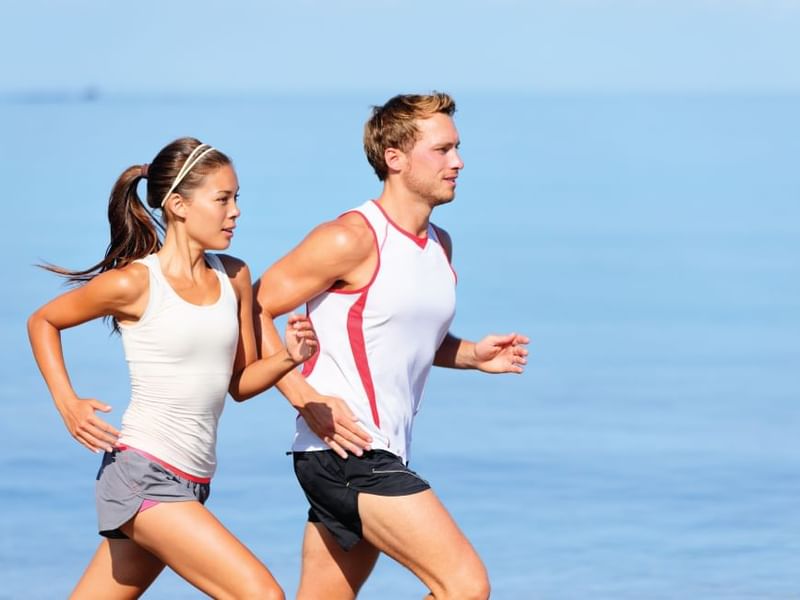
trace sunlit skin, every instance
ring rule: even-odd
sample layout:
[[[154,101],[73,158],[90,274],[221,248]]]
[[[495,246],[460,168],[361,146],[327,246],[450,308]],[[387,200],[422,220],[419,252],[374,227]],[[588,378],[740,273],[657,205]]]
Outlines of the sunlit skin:
[[[456,180],[464,164],[458,152],[460,143],[458,133],[451,117],[443,114],[437,114],[429,118],[417,122],[419,134],[416,142],[410,150],[404,153],[406,160],[406,167],[402,174],[403,184],[410,193],[429,203],[431,208],[451,201],[455,198]]]
[[[398,148],[387,148],[384,159],[389,170],[382,195],[377,200],[403,229],[420,236],[426,235],[430,214],[436,206],[450,202],[454,199],[458,176],[464,165],[458,151],[460,143],[459,136],[452,118],[444,114],[436,114],[428,118],[417,121],[418,135],[413,146],[405,151]]]
[[[168,200],[176,217],[183,221],[183,240],[178,243],[189,243],[191,251],[206,250],[224,250],[230,246],[237,220],[241,213],[237,204],[239,190],[238,179],[234,170],[230,165],[225,165],[211,172],[204,178],[202,186],[194,190],[190,199],[184,199],[178,194],[173,193]],[[175,227],[167,232],[179,233]]]
[[[213,598],[284,598],[280,587],[263,563],[197,501],[163,502],[137,514],[120,527],[130,539],[104,539],[72,594],[71,598],[136,598],[142,594],[166,565]],[[80,397],[73,388],[67,372],[61,345],[60,331],[108,315],[127,325],[138,322],[149,304],[149,269],[138,262],[101,273],[85,284],[50,301],[31,315],[27,326],[35,357],[67,429],[75,440],[93,452],[112,451],[121,433],[96,413],[110,413],[111,406],[94,398]],[[217,273],[207,264],[205,252],[229,248],[240,213],[237,203],[238,181],[232,166],[223,166],[209,172],[187,196],[172,192],[165,202],[166,232],[162,248],[157,253],[159,265],[170,286],[188,303],[206,305],[217,303],[222,291]],[[245,400],[265,390],[314,353],[317,339],[308,318],[293,315],[288,318],[284,345],[259,360],[254,332],[251,276],[246,264],[233,256],[219,255],[238,301],[239,336],[228,393],[236,400]]]
[[[297,600],[327,599],[353,600],[370,573],[382,551],[415,573],[431,592],[430,599],[485,599],[489,593],[488,576],[481,560],[432,489],[408,496],[390,497],[360,492],[357,503],[365,538],[346,553],[321,523],[307,523],[304,537],[302,574]],[[372,232],[361,216],[351,213],[316,227],[298,246],[266,271],[256,286],[262,333],[262,354],[273,353],[281,341],[272,319],[334,287],[345,292],[359,290],[369,283],[379,261]],[[459,155],[459,136],[452,117],[439,113],[415,122],[419,133],[410,149],[386,148],[384,158],[389,171],[381,194],[376,200],[397,226],[419,237],[426,237],[433,208],[454,200],[458,176],[464,164]],[[350,453],[360,456],[370,447],[371,437],[359,425],[343,399],[319,394],[296,372],[286,375],[277,386],[304,419],[313,432],[344,459]],[[487,336],[476,343],[448,334],[433,358],[435,366],[479,370],[489,373],[522,373],[526,364],[528,337],[515,333]],[[438,237],[449,259],[452,254],[452,242],[447,232],[438,229]]]

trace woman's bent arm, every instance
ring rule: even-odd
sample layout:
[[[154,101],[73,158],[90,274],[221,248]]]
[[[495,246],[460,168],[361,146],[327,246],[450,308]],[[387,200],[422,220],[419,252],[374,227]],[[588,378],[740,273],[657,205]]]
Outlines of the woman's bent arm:
[[[141,314],[147,299],[148,282],[146,268],[138,265],[133,265],[124,269],[107,271],[78,288],[61,295],[34,312],[28,320],[28,332],[33,354],[58,410],[69,432],[77,441],[93,451],[110,450],[120,432],[95,415],[95,411],[109,412],[111,407],[93,398],[80,398],[73,388],[65,365],[60,334],[62,330],[81,324],[99,317],[110,316],[120,320],[136,320]]]
[[[288,318],[286,333],[286,345],[272,355],[259,359],[254,329],[253,294],[249,270],[245,263],[227,256],[223,259],[239,299],[239,312],[240,334],[229,392],[236,401],[244,401],[260,393],[273,386],[290,371],[312,356],[317,346],[316,337],[309,320],[305,317],[293,315]]]

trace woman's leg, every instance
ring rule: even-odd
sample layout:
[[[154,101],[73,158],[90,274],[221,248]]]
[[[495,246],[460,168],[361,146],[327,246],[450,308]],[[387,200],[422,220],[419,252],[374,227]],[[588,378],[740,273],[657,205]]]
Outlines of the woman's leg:
[[[122,539],[103,539],[100,544],[92,560],[79,581],[70,598],[74,600],[123,600],[139,598],[164,568],[164,563],[152,554],[130,540]]]
[[[201,591],[214,598],[257,599],[281,600],[285,597],[280,587],[264,564],[231,533],[198,501],[182,501],[178,502],[163,502],[138,514],[120,528],[130,539],[156,557]]]

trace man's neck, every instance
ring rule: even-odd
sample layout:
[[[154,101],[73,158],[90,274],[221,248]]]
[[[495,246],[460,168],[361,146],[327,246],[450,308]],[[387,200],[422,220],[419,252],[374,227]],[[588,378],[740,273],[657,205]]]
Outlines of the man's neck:
[[[387,182],[384,186],[383,192],[376,201],[395,224],[408,232],[423,238],[427,233],[428,225],[433,208],[416,194],[412,194],[405,189],[395,189]]]

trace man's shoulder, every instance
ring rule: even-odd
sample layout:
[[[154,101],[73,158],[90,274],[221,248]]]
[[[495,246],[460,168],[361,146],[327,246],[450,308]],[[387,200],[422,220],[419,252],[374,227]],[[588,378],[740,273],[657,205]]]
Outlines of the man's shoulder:
[[[335,253],[343,252],[348,254],[359,253],[370,253],[375,246],[375,237],[372,229],[364,215],[356,211],[350,211],[333,220],[318,225],[309,236],[309,241],[322,246]]]

